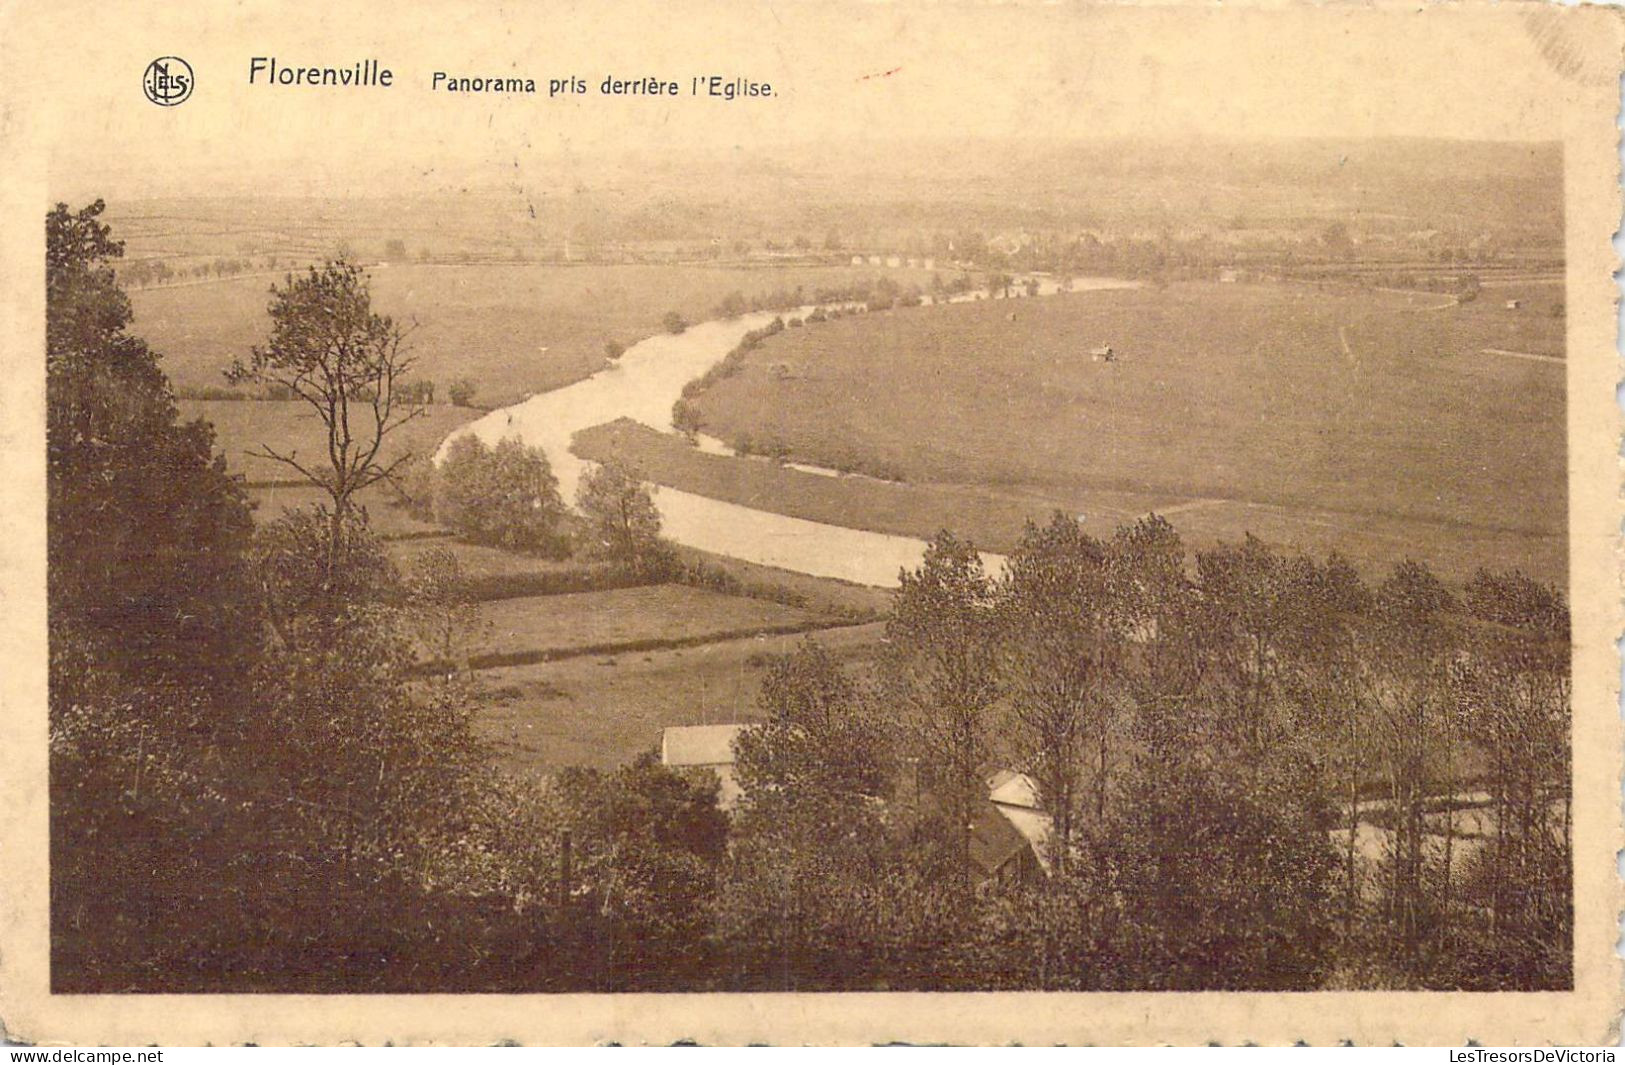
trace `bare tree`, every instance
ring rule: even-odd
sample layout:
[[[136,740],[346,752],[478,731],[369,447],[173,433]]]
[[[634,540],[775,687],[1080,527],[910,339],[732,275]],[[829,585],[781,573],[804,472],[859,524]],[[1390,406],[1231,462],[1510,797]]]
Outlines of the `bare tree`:
[[[294,469],[304,480],[328,493],[332,504],[329,516],[329,562],[336,562],[345,520],[353,510],[355,493],[391,476],[410,455],[403,453],[386,462],[382,454],[385,439],[424,411],[420,406],[402,401],[397,389],[414,364],[405,347],[406,330],[372,310],[368,277],[363,269],[339,258],[272,288],[268,311],[273,325],[267,345],[254,348],[248,361],[236,360],[225,375],[231,383],[254,382],[284,389],[313,408],[326,429],[326,454],[313,461],[301,458],[295,448],[284,452],[262,443],[255,453]]]

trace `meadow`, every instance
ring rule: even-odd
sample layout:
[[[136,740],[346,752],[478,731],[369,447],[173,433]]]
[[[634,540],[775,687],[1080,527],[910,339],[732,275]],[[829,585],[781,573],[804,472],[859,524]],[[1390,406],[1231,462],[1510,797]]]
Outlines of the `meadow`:
[[[443,399],[448,381],[466,377],[475,383],[475,405],[496,407],[577,381],[604,367],[606,341],[629,345],[661,330],[661,318],[673,309],[690,321],[707,319],[723,297],[737,291],[749,298],[782,290],[832,288],[884,275],[900,282],[929,282],[925,272],[840,266],[568,265],[520,264],[467,265],[395,264],[371,268],[373,308],[412,329],[409,347],[418,361],[412,376],[436,382]],[[270,277],[257,276],[131,292],[135,330],[163,355],[162,365],[177,390],[224,387],[224,368],[267,339]]]
[[[1433,297],[1312,286],[1192,284],[903,310],[810,325],[773,336],[748,358],[741,373],[719,382],[696,400],[704,431],[725,440],[773,439],[795,460],[831,467],[859,463],[899,470],[909,485],[968,486],[1067,509],[1087,511],[1091,494],[1105,492],[1108,507],[1131,495],[1156,508],[1231,509],[1222,531],[1235,538],[1261,516],[1305,514],[1313,527],[1346,526],[1310,540],[1393,557],[1457,555],[1459,565],[1510,565],[1515,560],[1561,578],[1566,525],[1564,376],[1561,364],[1487,354],[1483,349],[1512,345],[1561,352],[1561,319],[1529,309],[1509,311],[1501,298],[1446,309]],[[873,506],[849,501],[845,524],[863,524]],[[1089,351],[1110,344],[1117,361],[1095,361]],[[1524,546],[1510,558],[1500,559],[1508,539]]]
[[[577,657],[551,662],[481,670],[480,681],[490,698],[477,719],[476,729],[507,767],[521,771],[544,771],[570,765],[611,768],[657,747],[663,727],[758,720],[757,696],[771,656],[790,653],[807,635],[765,635],[668,650]],[[881,624],[819,631],[811,636],[843,661],[869,656],[882,628]]]
[[[1076,513],[1085,499],[1090,504],[1084,525],[1109,530],[1146,512],[1181,503],[1185,497],[1167,493],[1153,495],[1095,490],[1078,497],[998,486],[944,483],[887,482],[863,476],[833,477],[794,469],[761,457],[737,458],[701,452],[680,436],[660,432],[624,419],[577,434],[572,451],[594,461],[621,461],[661,484],[755,508],[826,523],[853,525],[876,532],[925,537],[944,527],[971,538],[983,549],[1007,553],[1019,540],[1027,519],[1044,519],[1055,506]]]
[[[283,455],[296,454],[302,465],[314,461],[326,464],[326,429],[313,407],[301,401],[237,401],[181,399],[178,403],[181,419],[203,418],[215,426],[216,449],[225,455],[229,469],[243,475],[250,485],[298,480],[299,474],[286,465],[256,453],[264,445]],[[423,414],[408,421],[387,436],[378,459],[386,465],[404,454],[423,456],[431,454],[452,430],[480,415],[478,411],[442,404],[422,407]]]
[[[551,658],[580,654],[583,649],[624,645],[682,644],[752,635],[765,630],[784,632],[815,627],[821,619],[807,611],[761,600],[725,595],[707,590],[669,584],[498,600],[480,604],[480,655],[506,660],[527,656]]]

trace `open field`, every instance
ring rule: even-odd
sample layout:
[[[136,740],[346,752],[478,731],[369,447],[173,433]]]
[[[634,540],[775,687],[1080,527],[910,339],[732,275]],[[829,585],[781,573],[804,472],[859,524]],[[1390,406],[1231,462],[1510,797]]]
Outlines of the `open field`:
[[[523,654],[561,655],[593,647],[663,641],[677,643],[753,633],[759,630],[809,627],[820,620],[810,612],[769,602],[670,584],[610,590],[498,600],[481,604],[480,617],[484,630],[479,641],[480,653],[497,658]]]
[[[1535,335],[1508,341],[1501,304],[1430,310],[1427,297],[1283,285],[1184,284],[1169,288],[1063,295],[1036,301],[991,301],[845,319],[776,335],[698,401],[706,431],[724,439],[777,437],[797,460],[839,466],[857,448],[868,461],[899,468],[912,485],[958,485],[1018,493],[1084,512],[1091,492],[1144,496],[1147,511],[1167,506],[1169,499],[1343,514],[1354,533],[1398,522],[1388,550],[1430,559],[1454,551],[1451,542],[1503,535],[1530,540],[1531,568],[1561,575],[1566,524],[1564,379],[1561,365],[1482,354],[1482,348],[1539,341]],[[870,504],[855,503],[845,516],[846,524],[864,524]],[[1094,362],[1087,351],[1112,344],[1120,361]],[[1245,511],[1226,535],[1237,537],[1255,518]],[[1490,550],[1479,562],[1500,567],[1512,561]]]
[[[403,541],[391,544],[390,555],[404,569],[431,550],[447,550],[456,558],[463,577],[469,581],[494,583],[514,579],[535,578],[547,575],[561,575],[583,569],[584,563],[571,559],[557,560],[510,551],[499,548],[455,540],[449,536],[437,539]]]
[[[357,493],[356,502],[366,510],[369,523],[374,532],[387,540],[441,533],[440,527],[419,520],[400,508],[390,505],[388,488],[376,486]],[[254,486],[247,490],[248,499],[255,504],[254,520],[260,525],[280,519],[285,510],[330,503],[330,498],[324,490],[308,486]]]
[[[645,476],[658,483],[809,520],[852,525],[878,532],[927,538],[943,527],[970,538],[982,549],[1006,554],[1018,543],[1025,521],[1044,522],[1056,507],[1079,518],[1088,533],[1103,538],[1147,512],[1166,516],[1192,549],[1204,549],[1221,540],[1235,541],[1248,531],[1280,547],[1323,557],[1335,549],[1350,559],[1368,580],[1381,580],[1395,562],[1407,556],[1422,557],[1446,580],[1464,584],[1478,567],[1522,570],[1539,580],[1561,585],[1565,578],[1565,548],[1560,536],[1309,508],[1089,488],[1038,490],[954,484],[895,484],[859,477],[833,478],[800,471],[759,458],[733,458],[701,453],[676,436],[619,423],[578,434],[577,453],[598,460],[614,457],[637,465]],[[804,577],[824,589],[837,583]],[[1429,544],[1424,556],[1415,545]],[[889,594],[871,589],[876,598]]]
[[[766,593],[761,597],[788,596],[790,601],[817,613],[850,618],[873,618],[889,610],[892,600],[892,591],[830,578],[819,577],[715,554],[684,546],[676,546],[675,550],[679,559],[687,564],[698,565],[738,581],[747,595]]]
[[[372,269],[373,309],[416,325],[410,344],[418,363],[413,376],[436,381],[443,396],[446,382],[466,376],[476,383],[475,403],[495,407],[581,379],[603,367],[605,341],[629,344],[660,331],[662,316],[674,309],[692,321],[703,320],[727,294],[740,290],[747,297],[776,291],[840,286],[880,276],[927,283],[930,275],[920,271],[825,266],[477,265],[398,264]],[[132,329],[164,355],[162,365],[177,389],[224,386],[223,369],[268,337],[268,279],[256,277],[177,287],[139,290],[130,295],[136,317]]]
[[[1166,493],[1156,495],[1100,490],[1069,494],[1045,493],[1011,487],[944,483],[897,483],[860,476],[832,477],[793,469],[760,457],[740,458],[702,453],[683,438],[623,420],[578,433],[573,451],[580,456],[598,461],[614,459],[626,462],[657,483],[751,507],[825,523],[853,525],[876,532],[925,537],[944,527],[971,538],[983,549],[1006,553],[1018,542],[1027,519],[1043,521],[1055,507],[1086,515],[1086,526],[1101,525],[1105,532],[1146,512],[1184,502],[1187,497]]]
[[[247,454],[265,444],[281,454],[296,452],[301,463],[326,462],[326,439],[324,426],[313,408],[301,401],[221,401],[179,400],[178,405],[182,419],[204,418],[215,426],[217,449],[225,454],[229,468],[244,475],[249,483],[296,480],[300,476],[286,465],[261,456]],[[425,414],[408,422],[387,437],[379,459],[387,464],[404,452],[428,456],[452,430],[480,415],[478,411],[441,404],[424,407]]]
[[[756,699],[769,655],[790,653],[806,636],[786,635],[731,640],[682,649],[607,656],[592,656],[481,671],[480,680],[494,697],[477,718],[476,729],[511,769],[542,772],[570,764],[612,768],[658,745],[660,730],[666,726],[756,720]],[[880,624],[820,631],[811,635],[843,660],[865,656],[880,635]]]

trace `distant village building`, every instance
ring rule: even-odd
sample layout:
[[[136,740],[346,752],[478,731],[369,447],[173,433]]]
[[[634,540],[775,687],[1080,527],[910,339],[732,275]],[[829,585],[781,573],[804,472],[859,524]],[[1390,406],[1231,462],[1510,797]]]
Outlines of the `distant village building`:
[[[743,791],[736,781],[733,741],[749,725],[736,723],[721,725],[677,726],[662,729],[661,764],[674,769],[711,770],[720,782],[718,807],[729,812],[736,804]]]
[[[851,259],[851,266],[863,266],[865,261],[863,255],[854,255]]]
[[[1517,310],[1521,308],[1523,302],[1519,299],[1509,299],[1505,301],[1505,308],[1509,310]]]
[[[1227,268],[1220,271],[1218,280],[1222,283],[1236,283],[1238,280],[1238,270],[1231,268]]]
[[[1089,351],[1092,361],[1101,362],[1112,362],[1116,361],[1114,349],[1108,345],[1093,347]]]

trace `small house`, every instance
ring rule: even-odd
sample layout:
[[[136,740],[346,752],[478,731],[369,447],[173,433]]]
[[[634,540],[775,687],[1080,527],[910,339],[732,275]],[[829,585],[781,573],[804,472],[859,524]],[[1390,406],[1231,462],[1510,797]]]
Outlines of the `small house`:
[[[1099,362],[1112,362],[1116,361],[1114,349],[1108,345],[1092,347],[1089,352],[1092,361]]]
[[[1519,299],[1509,299],[1505,301],[1505,308],[1508,310],[1517,310],[1521,308],[1523,302]]]
[[[748,725],[736,724],[667,727],[662,730],[661,747],[661,764],[672,769],[685,770],[708,770],[714,773],[719,781],[718,807],[725,811],[731,810],[742,794],[735,775],[734,740]]]
[[[1041,807],[1036,783],[1025,774],[1001,768],[987,777],[988,801],[977,808],[971,822],[970,853],[975,872],[980,882],[1010,885],[1034,882],[1048,873],[1049,863],[1046,851],[1051,829],[1051,818]]]

